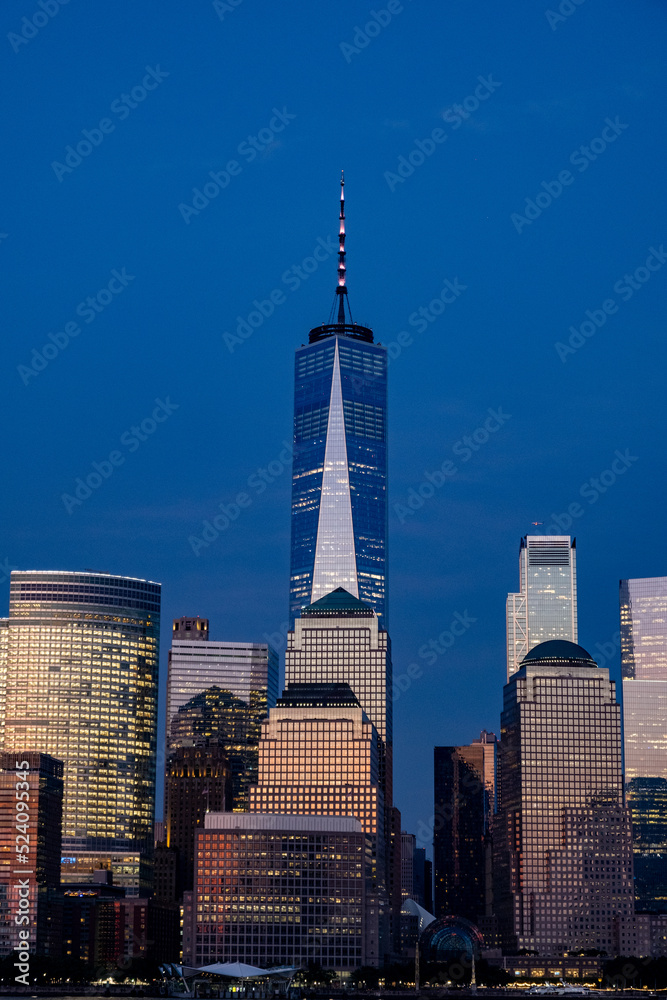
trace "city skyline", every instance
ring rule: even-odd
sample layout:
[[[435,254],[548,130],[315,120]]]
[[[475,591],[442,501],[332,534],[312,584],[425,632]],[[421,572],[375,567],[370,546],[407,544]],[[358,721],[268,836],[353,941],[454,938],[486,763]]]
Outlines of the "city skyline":
[[[664,575],[662,392],[665,211],[660,176],[664,136],[656,126],[667,28],[655,3],[639,0],[628,31],[627,4],[581,5],[565,21],[550,25],[543,8],[491,10],[479,0],[442,10],[409,3],[363,45],[369,9],[357,0],[346,9],[300,5],[291,19],[260,0],[245,0],[221,20],[212,3],[189,9],[167,2],[158,21],[132,9],[100,10],[70,4],[24,38],[25,6],[10,0],[1,11],[7,56],[2,70],[12,116],[6,181],[12,194],[0,226],[6,293],[7,362],[3,384],[12,452],[2,504],[6,531],[0,558],[7,595],[9,567],[95,568],[163,583],[162,700],[172,617],[206,614],[224,640],[263,642],[286,633],[294,350],[326,315],[336,278],[338,244],[333,205],[344,166],[350,236],[350,294],[356,319],[370,324],[389,355],[389,539],[395,699],[395,795],[406,830],[427,830],[432,816],[431,755],[434,744],[464,745],[483,728],[496,732],[505,667],[505,596],[516,587],[516,541],[533,530],[578,537],[579,641],[618,676],[618,580]]]

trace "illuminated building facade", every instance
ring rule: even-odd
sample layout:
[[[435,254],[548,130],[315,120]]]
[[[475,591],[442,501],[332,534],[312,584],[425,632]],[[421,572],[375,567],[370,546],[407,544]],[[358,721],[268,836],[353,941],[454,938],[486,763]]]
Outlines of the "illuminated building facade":
[[[340,587],[373,607],[385,629],[387,620],[387,348],[375,343],[371,329],[353,322],[346,287],[344,200],[341,186],[339,280],[329,322],[310,330],[309,343],[296,350],[295,379],[290,595],[290,622],[300,610]]]
[[[154,815],[160,603],[160,583],[93,572],[15,571],[11,573],[10,612],[7,627],[7,670],[1,680],[0,707],[5,751],[34,746],[64,762],[63,849],[63,879],[82,881],[101,863],[114,866],[117,882],[135,893],[148,887],[149,871],[142,869],[141,855],[152,848]]]
[[[230,788],[230,771],[225,748],[211,741],[203,745],[181,746],[171,753],[167,764],[165,804],[166,848],[176,848],[178,852],[178,895],[193,888],[196,830],[203,827],[206,813],[210,811],[225,811],[228,807],[228,796]]]
[[[628,803],[632,814],[634,853],[636,905],[638,910],[667,912],[667,577],[620,580],[620,621],[625,767]]]
[[[184,747],[217,744],[229,765],[230,781],[227,796],[227,809],[238,811],[247,811],[248,789],[257,779],[258,748],[262,722],[266,714],[266,701],[265,692],[252,692],[249,703],[227,691],[214,686],[195,696],[177,711],[172,720],[170,739],[173,748],[169,755],[168,762]]]
[[[524,949],[549,957],[592,948],[611,956],[619,953],[619,926],[633,917],[632,846],[629,814],[624,802],[621,744],[620,709],[608,670],[598,667],[583,647],[556,639],[534,647],[505,687],[499,749],[500,801],[494,824],[494,905],[504,949],[512,953]]]
[[[195,966],[236,961],[264,968],[283,965],[307,967],[309,962],[319,962],[326,971],[347,972],[367,963],[367,950],[376,951],[378,943],[366,940],[363,917],[366,900],[365,854],[369,847],[359,821],[352,818],[258,814],[208,813],[204,829],[198,832],[196,880],[191,906],[186,907],[186,918],[192,925],[184,928],[184,963]]]
[[[370,865],[364,873],[367,880],[365,930],[377,945],[384,949],[386,929],[380,930],[381,914],[387,912],[385,839],[386,820],[383,794],[379,784],[380,744],[376,730],[363,711],[348,684],[290,684],[263,726],[260,748],[258,785],[250,789],[250,812],[255,813],[281,813],[299,815],[355,817],[371,841]],[[368,952],[367,959],[377,964],[379,954]]]
[[[58,888],[60,876],[61,835],[63,796],[63,763],[41,752],[0,752],[0,957],[6,957],[25,943],[32,954],[44,956],[59,954],[59,943],[53,932],[53,890]]]
[[[527,536],[521,539],[519,564],[520,592],[508,594],[506,609],[507,625],[507,680],[518,670],[523,659],[534,646],[545,641],[559,639],[576,643],[578,634],[577,614],[576,559],[576,541],[567,536]]]
[[[368,718],[375,728],[380,740],[380,779],[386,806],[391,803],[391,768],[393,737],[392,701],[390,696],[392,681],[391,646],[388,633],[381,629],[377,615],[372,608],[340,587],[302,610],[292,632],[288,633],[288,643],[285,658],[285,684],[348,684]]]
[[[468,919],[477,924],[482,916],[490,916],[492,889],[490,874],[490,832],[495,803],[497,737],[484,731],[480,738],[465,746],[434,747],[434,828],[435,916],[440,917],[454,915]]]
[[[226,747],[232,773],[232,799],[228,807],[242,811],[247,809],[247,789],[256,780],[258,743],[262,721],[275,703],[278,692],[278,655],[272,647],[265,643],[217,642],[208,640],[208,618],[180,618],[173,621],[173,641],[169,654],[167,692],[167,754],[180,746],[215,739]]]

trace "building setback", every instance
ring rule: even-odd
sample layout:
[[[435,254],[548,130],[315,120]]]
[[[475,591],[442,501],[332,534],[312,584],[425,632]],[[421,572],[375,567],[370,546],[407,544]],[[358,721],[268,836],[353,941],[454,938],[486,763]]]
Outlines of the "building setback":
[[[324,969],[347,973],[367,963],[367,949],[375,950],[378,943],[365,941],[363,917],[365,902],[365,853],[371,848],[358,820],[347,818],[284,815],[208,813],[204,830],[198,832],[195,892],[186,904],[183,963],[194,966],[237,961],[264,968],[283,965],[305,966],[310,962],[320,962]]]
[[[620,953],[620,925],[632,923],[633,903],[631,831],[628,811],[625,807],[622,768],[620,710],[608,670],[599,668],[584,649],[573,643],[555,640],[534,647],[505,687],[499,750],[500,800],[494,823],[494,905],[504,950],[511,952],[524,949],[546,956],[593,949],[612,955]]]
[[[136,894],[150,887],[150,872],[142,866],[141,855],[152,848],[154,814],[160,607],[160,583],[93,572],[17,571],[11,572],[10,615],[6,625],[7,670],[0,675],[0,725],[3,749],[17,751],[33,746],[64,762],[63,839],[63,880],[86,881],[101,863],[115,868],[118,882]]]

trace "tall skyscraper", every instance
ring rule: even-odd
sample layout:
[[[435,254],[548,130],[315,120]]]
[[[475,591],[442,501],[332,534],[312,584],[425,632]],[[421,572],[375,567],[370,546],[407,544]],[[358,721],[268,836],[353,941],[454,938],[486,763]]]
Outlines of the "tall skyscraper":
[[[577,615],[576,562],[576,541],[567,536],[527,536],[521,539],[519,563],[520,585],[519,593],[508,593],[506,609],[507,625],[507,680],[518,670],[524,657],[537,644],[553,639],[560,639],[576,643],[578,635]]]
[[[555,639],[534,647],[505,687],[499,750],[500,808],[494,820],[494,904],[504,949],[514,952],[523,948],[543,956],[557,956],[569,951],[595,949],[611,956],[619,953],[620,928],[633,914],[632,849],[629,815],[624,803],[621,744],[620,708],[608,670],[599,667],[582,646]]]
[[[338,283],[329,322],[310,330],[309,343],[296,350],[292,508],[290,608],[291,623],[300,609],[315,602],[339,586],[373,607],[384,629],[387,625],[387,450],[386,427],[387,397],[387,356],[385,347],[375,343],[372,330],[353,321],[348,299],[346,272],[344,195],[341,183]]]
[[[490,831],[495,802],[496,764],[496,737],[484,731],[480,738],[466,746],[434,747],[434,827],[435,913],[438,917],[454,915],[466,918],[477,924],[481,916],[490,915],[491,887],[488,872],[487,856],[490,849]]]
[[[225,748],[231,771],[231,799],[226,807],[246,811],[248,788],[256,781],[258,746],[262,721],[275,703],[278,692],[278,654],[267,643],[222,642],[209,640],[208,619],[184,617],[173,621],[173,638],[168,661],[166,739],[168,756],[179,747],[215,740]]]
[[[620,622],[625,764],[628,802],[632,814],[633,830],[636,905],[638,910],[667,911],[667,729],[667,577],[620,580]]]
[[[116,869],[116,881],[135,894],[149,886],[149,871],[142,869],[142,853],[152,850],[154,817],[160,605],[160,583],[94,572],[14,571],[11,576],[10,613],[6,626],[7,670],[0,678],[0,714],[3,732],[2,749],[15,751],[34,747],[64,762],[63,845],[63,880],[83,881],[101,862]]]

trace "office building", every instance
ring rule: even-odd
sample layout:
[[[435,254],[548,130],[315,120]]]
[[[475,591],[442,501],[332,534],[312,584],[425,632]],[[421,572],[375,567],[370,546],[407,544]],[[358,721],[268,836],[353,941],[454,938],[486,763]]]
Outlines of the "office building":
[[[490,837],[495,801],[496,773],[496,736],[483,731],[480,737],[469,745],[434,748],[434,828],[435,916],[442,917],[453,915],[465,918],[477,924],[482,916],[490,916],[492,888],[490,874]]]
[[[667,577],[620,580],[620,625],[625,767],[628,804],[632,814],[636,908],[644,911],[667,912],[667,725]]]
[[[197,617],[182,617],[173,621],[172,642],[168,660],[166,738],[168,755],[180,746],[215,740],[225,747],[232,774],[231,798],[228,807],[240,811],[246,810],[248,789],[257,779],[257,751],[261,722],[275,703],[278,692],[278,655],[272,647],[265,643],[229,642],[209,640],[209,619]]]
[[[387,348],[375,343],[372,330],[353,321],[347,294],[344,201],[341,185],[338,285],[329,321],[311,330],[308,344],[296,349],[290,589],[290,622],[304,609],[340,586],[375,610],[383,628],[387,628]]]
[[[342,683],[290,684],[263,725],[260,747],[258,785],[250,789],[250,812],[255,813],[353,817],[360,822],[362,831],[369,836],[370,849],[365,870],[367,883],[364,924],[365,933],[370,935],[384,954],[388,929],[388,907],[385,844],[386,817],[383,793],[379,783],[380,763],[380,743],[376,730],[363,711],[348,684]]]
[[[620,952],[620,925],[633,917],[632,846],[629,815],[624,803],[621,743],[620,708],[608,670],[597,666],[585,649],[573,643],[552,639],[533,648],[505,687],[499,750],[499,810],[494,820],[494,905],[504,949],[515,954],[522,948],[546,957],[594,949],[612,956]]]
[[[386,806],[391,803],[391,758],[393,742],[391,645],[388,633],[380,627],[378,616],[370,606],[360,601],[341,587],[302,610],[293,631],[289,633],[285,661],[285,685],[316,683],[348,683],[381,740],[380,780],[383,788]]]
[[[53,894],[60,882],[61,833],[63,798],[63,763],[41,752],[0,752],[0,957],[5,957],[25,944],[30,952],[43,957],[59,955],[59,941],[54,924]],[[20,939],[19,931],[25,932]]]
[[[519,563],[520,592],[508,594],[506,610],[507,622],[507,680],[518,670],[523,659],[534,646],[548,640],[559,639],[577,643],[576,541],[567,536],[550,536],[528,535],[521,539]]]
[[[407,898],[416,899],[414,877],[416,841],[415,835],[402,830],[401,835],[401,897],[403,903]]]
[[[363,917],[366,901],[365,852],[369,849],[359,821],[348,817],[210,813],[198,835],[195,892],[187,904],[184,931],[184,963],[197,966],[220,962],[240,962],[262,968],[320,963],[323,969],[345,974],[364,964],[377,964],[377,941],[365,931]]]
[[[63,878],[84,882],[101,863],[115,869],[117,882],[136,894],[150,887],[147,856],[153,844],[160,607],[160,583],[93,572],[12,571],[9,617],[6,627],[7,669],[1,678],[0,711],[3,733],[3,749],[16,752],[31,746],[64,762],[63,843]]]
[[[230,790],[230,769],[225,749],[213,740],[203,744],[179,747],[171,753],[167,763],[165,794],[165,805],[166,847],[178,850],[177,883],[178,899],[182,893],[193,888],[196,834],[198,829],[203,827],[206,813],[227,810]],[[168,860],[163,857],[160,862]]]

